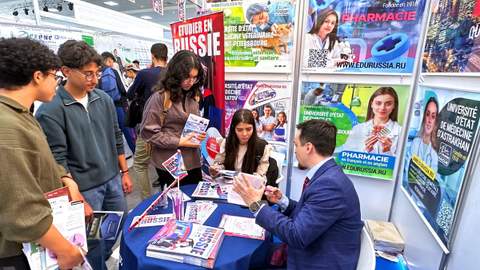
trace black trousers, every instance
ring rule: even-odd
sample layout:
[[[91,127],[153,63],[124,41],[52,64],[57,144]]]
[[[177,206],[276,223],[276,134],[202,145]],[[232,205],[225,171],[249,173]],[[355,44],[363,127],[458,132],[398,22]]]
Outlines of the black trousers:
[[[202,173],[201,168],[197,168],[186,171],[188,172],[188,176],[187,176],[181,180],[180,181],[180,186],[182,186],[192,184],[198,184],[198,182],[202,180]],[[158,175],[158,180],[160,181],[161,185],[162,190],[164,185],[170,185],[174,180],[173,176],[168,172],[168,171],[156,168],[156,171]]]
[[[24,254],[5,258],[0,258],[0,270],[30,270],[30,268],[27,259]]]

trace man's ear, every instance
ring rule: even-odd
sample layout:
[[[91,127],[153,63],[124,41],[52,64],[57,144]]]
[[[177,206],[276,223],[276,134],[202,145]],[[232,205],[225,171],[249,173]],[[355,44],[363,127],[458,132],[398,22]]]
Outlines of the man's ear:
[[[69,67],[63,66],[60,69],[61,71],[64,76],[64,77],[68,78],[70,75],[72,71]]]
[[[46,77],[44,73],[40,71],[35,71],[33,74],[32,78],[32,82],[36,84],[40,83],[40,81],[42,81]]]

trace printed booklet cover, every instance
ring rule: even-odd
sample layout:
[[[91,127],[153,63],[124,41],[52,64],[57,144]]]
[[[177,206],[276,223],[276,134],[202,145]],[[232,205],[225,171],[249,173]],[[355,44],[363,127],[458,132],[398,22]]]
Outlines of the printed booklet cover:
[[[216,209],[218,205],[217,204],[207,200],[198,200],[196,201],[187,203],[184,218],[185,222],[186,221],[194,222],[200,224],[204,224],[205,222],[215,210]]]
[[[182,132],[182,133],[181,137],[185,137],[192,133],[192,132],[197,133],[205,132],[208,126],[210,120],[199,116],[194,114],[189,114],[189,116]],[[192,139],[193,142],[200,143],[200,141],[194,137]]]
[[[253,218],[234,216],[224,214],[220,223],[219,227],[224,228],[225,232],[225,235],[230,236],[234,236],[261,240],[265,240],[265,229],[264,229],[255,223],[255,219]]]
[[[201,225],[195,223],[171,219],[149,240],[145,256],[150,257],[195,265],[213,269],[216,258],[224,236],[224,230],[217,228]]]
[[[87,224],[87,235],[88,239],[94,239],[115,240],[117,235],[120,228],[121,223],[123,215],[123,212],[119,211],[94,211],[93,217],[90,223]]]

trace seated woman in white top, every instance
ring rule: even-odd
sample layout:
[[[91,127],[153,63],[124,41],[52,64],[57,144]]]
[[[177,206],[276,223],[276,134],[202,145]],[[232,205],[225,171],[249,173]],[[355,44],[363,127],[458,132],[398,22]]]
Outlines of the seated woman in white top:
[[[395,91],[392,87],[379,87],[372,95],[369,101],[367,112],[366,122],[354,126],[346,142],[343,147],[343,150],[361,152],[366,152],[376,154],[395,155],[398,141],[401,131],[401,126],[397,123],[398,113],[398,97]]]
[[[272,148],[265,140],[258,138],[253,115],[251,111],[247,109],[240,109],[234,113],[227,138],[221,142],[220,151],[216,156],[212,166],[209,168],[210,174],[214,177],[218,175],[219,171],[224,169],[253,174],[266,178],[268,185],[278,186],[274,182],[278,176],[278,170],[274,173],[269,173],[277,165],[271,166],[269,159]]]

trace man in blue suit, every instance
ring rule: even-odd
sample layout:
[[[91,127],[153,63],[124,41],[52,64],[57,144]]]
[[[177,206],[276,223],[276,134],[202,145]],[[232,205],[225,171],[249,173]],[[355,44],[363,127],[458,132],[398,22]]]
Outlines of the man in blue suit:
[[[294,142],[295,146],[295,152],[300,168],[308,169],[301,197],[298,202],[288,199],[279,189],[271,187],[257,189],[252,186],[243,178],[235,181],[234,189],[244,200],[256,217],[256,223],[277,236],[288,246],[288,252],[287,265],[288,269],[296,269],[355,270],[360,252],[362,222],[358,197],[353,185],[349,179],[343,172],[341,167],[337,165],[332,157],[335,148],[336,134],[337,130],[335,126],[323,120],[310,120],[297,125],[297,131]],[[267,202],[261,200],[264,190],[268,200],[280,206],[280,212],[268,206]]]

